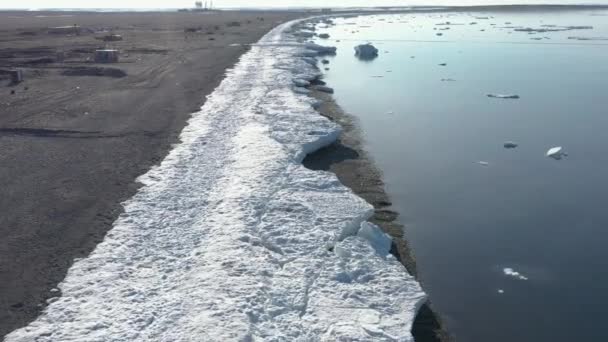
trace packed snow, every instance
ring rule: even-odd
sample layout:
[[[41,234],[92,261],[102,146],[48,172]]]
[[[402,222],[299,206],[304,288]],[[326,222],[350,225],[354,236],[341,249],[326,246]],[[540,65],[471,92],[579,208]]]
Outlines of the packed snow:
[[[391,239],[367,220],[373,213],[372,207],[341,184],[333,173],[308,170],[300,164],[305,155],[334,141],[340,132],[339,127],[313,110],[317,102],[306,95],[294,92],[294,80],[313,80],[319,73],[301,53],[307,51],[330,53],[336,49],[300,45],[292,34],[296,29],[289,23],[280,26],[269,33],[245,55],[208,99],[200,111],[194,114],[181,135],[181,140],[161,164],[139,178],[144,185],[133,198],[124,203],[124,211],[106,237],[88,257],[76,261],[59,287],[60,293],[34,322],[7,335],[6,342],[45,341],[250,341],[390,340],[413,341],[410,331],[415,316],[425,297],[418,283],[389,252]]]

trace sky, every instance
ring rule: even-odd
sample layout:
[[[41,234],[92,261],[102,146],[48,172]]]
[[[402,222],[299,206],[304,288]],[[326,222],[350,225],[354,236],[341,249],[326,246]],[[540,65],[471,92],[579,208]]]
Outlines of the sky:
[[[571,4],[582,3],[608,4],[608,0],[214,0],[214,7],[333,7],[356,6],[383,6],[432,5],[464,5],[479,4],[486,5],[490,4],[539,3]],[[18,1],[0,0],[0,8],[27,8],[31,9],[40,8],[180,8],[193,7],[194,1],[182,0],[161,1],[157,0],[112,0],[94,1],[72,0],[22,0]]]

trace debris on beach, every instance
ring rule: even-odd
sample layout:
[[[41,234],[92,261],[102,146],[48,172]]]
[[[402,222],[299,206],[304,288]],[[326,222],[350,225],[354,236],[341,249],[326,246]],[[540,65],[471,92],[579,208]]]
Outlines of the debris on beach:
[[[564,149],[560,146],[556,147],[554,147],[549,149],[546,153],[546,156],[552,158],[556,160],[561,160],[563,156],[564,157],[567,156],[567,153],[562,150]]]
[[[95,50],[94,55],[94,61],[97,63],[117,63],[118,61],[118,54],[119,56],[118,50],[110,49],[102,49],[100,50]]]
[[[375,59],[378,55],[378,49],[374,47],[371,43],[366,43],[368,44],[362,44],[355,47],[355,56],[362,60],[370,60]]]
[[[518,145],[518,144],[512,141],[507,141],[502,145],[507,149],[513,149],[519,146]]]
[[[528,280],[528,278],[522,274],[516,271],[512,268],[505,268],[504,267],[503,272],[506,276],[510,276],[520,280]]]
[[[519,95],[513,94],[487,94],[487,97],[491,98],[506,99],[519,99],[520,97]]]

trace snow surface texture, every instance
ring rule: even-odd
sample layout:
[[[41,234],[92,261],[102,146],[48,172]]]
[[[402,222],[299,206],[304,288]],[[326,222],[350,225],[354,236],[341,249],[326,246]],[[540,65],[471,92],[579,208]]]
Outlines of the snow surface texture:
[[[339,127],[312,110],[313,99],[293,91],[295,79],[313,79],[318,72],[302,56],[302,47],[291,34],[291,23],[282,25],[269,33],[245,55],[208,99],[200,112],[194,114],[181,135],[182,143],[176,145],[162,163],[139,178],[144,185],[136,195],[124,204],[125,210],[112,229],[89,257],[76,261],[59,287],[62,296],[53,299],[37,320],[7,336],[6,341],[263,341],[384,340],[413,341],[410,331],[416,312],[426,298],[418,283],[388,251],[391,240],[375,226],[364,221],[373,213],[372,207],[343,186],[332,173],[307,170],[300,163],[306,154],[334,141],[339,133]]]

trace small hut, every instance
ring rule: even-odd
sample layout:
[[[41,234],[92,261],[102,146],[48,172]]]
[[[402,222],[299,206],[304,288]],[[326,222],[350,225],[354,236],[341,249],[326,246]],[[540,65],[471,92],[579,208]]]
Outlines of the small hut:
[[[8,75],[10,77],[12,85],[13,84],[17,84],[23,81],[23,75],[22,70],[8,69],[0,69],[0,74]]]
[[[117,63],[119,55],[118,50],[109,49],[106,49],[102,50],[95,50],[94,61],[97,63]]]

